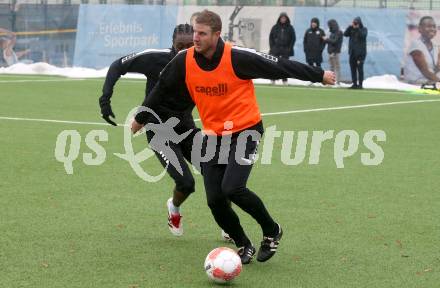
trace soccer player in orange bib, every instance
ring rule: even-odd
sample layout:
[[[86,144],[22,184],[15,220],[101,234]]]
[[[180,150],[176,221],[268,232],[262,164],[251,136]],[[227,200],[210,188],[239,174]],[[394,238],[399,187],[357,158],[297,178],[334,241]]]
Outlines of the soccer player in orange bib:
[[[201,165],[202,169],[208,205],[218,225],[234,240],[243,264],[249,264],[257,251],[240,224],[239,218],[230,205],[231,201],[254,218],[261,226],[263,237],[257,256],[257,261],[264,262],[271,258],[276,252],[283,233],[281,226],[273,220],[262,201],[256,194],[247,188],[247,181],[251,171],[258,143],[263,131],[262,119],[256,99],[252,79],[259,78],[273,79],[294,78],[327,84],[335,84],[335,73],[293,61],[278,58],[249,49],[233,46],[220,38],[222,22],[218,14],[204,9],[195,20],[193,41],[194,47],[181,51],[165,68],[151,94],[145,100],[142,105],[154,110],[159,104],[180,105],[184,103],[194,103],[199,111],[205,137],[203,152],[208,153],[210,142],[214,143],[214,154]],[[146,113],[139,112],[132,124],[132,130],[135,134],[146,122]],[[174,93],[179,90],[183,93]]]

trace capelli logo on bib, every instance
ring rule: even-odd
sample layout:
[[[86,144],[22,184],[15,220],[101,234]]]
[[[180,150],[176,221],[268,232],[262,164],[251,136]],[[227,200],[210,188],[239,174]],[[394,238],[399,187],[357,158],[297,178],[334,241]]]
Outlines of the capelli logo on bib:
[[[195,91],[198,93],[204,94],[207,96],[225,96],[227,92],[227,84],[225,83],[221,83],[216,86],[197,86],[195,87]]]

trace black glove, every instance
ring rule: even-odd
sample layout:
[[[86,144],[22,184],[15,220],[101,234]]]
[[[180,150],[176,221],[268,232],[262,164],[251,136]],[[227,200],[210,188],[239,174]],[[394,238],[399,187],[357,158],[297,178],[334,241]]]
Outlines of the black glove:
[[[118,126],[117,125],[114,121],[110,119],[110,116],[114,118],[115,118],[115,116],[112,110],[110,103],[110,101],[103,96],[99,98],[99,103],[101,110],[101,115],[104,120],[108,123],[114,126]]]

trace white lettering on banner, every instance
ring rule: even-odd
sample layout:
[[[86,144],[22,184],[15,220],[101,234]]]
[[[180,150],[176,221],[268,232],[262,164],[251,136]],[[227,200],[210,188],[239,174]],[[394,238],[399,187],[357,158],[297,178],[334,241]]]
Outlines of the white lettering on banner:
[[[104,38],[104,47],[109,48],[125,47],[148,46],[158,46],[159,44],[159,37],[155,34],[148,36],[143,36],[137,37],[133,36],[115,37],[110,35],[106,35]]]
[[[142,25],[138,23],[134,23],[126,24],[122,22],[118,22],[120,23],[112,23],[108,24],[102,23],[99,26],[99,33],[102,34],[117,34],[136,33],[142,33],[143,31],[143,27]]]

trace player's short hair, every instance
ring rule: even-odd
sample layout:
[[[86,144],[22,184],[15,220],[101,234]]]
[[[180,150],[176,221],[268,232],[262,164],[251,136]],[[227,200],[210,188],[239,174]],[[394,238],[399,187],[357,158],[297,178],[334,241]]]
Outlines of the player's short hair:
[[[222,23],[221,19],[219,15],[209,10],[205,9],[196,17],[195,21],[197,24],[201,24],[209,26],[211,28],[212,32],[216,32],[221,31],[222,27]]]
[[[427,20],[431,20],[435,22],[434,18],[431,16],[424,16],[420,19],[419,24],[419,26],[422,26],[424,21]]]
[[[193,42],[192,41],[192,37],[194,32],[192,26],[188,24],[180,24],[175,27],[173,34],[173,47],[178,50],[180,51],[180,50],[188,48],[192,46]]]
[[[180,34],[192,35],[194,31],[192,26],[188,24],[180,24],[176,26],[173,32],[173,44],[176,39],[177,35]]]
[[[195,12],[191,15],[190,20],[190,24],[192,25],[194,20],[202,13],[198,11],[196,12]]]

